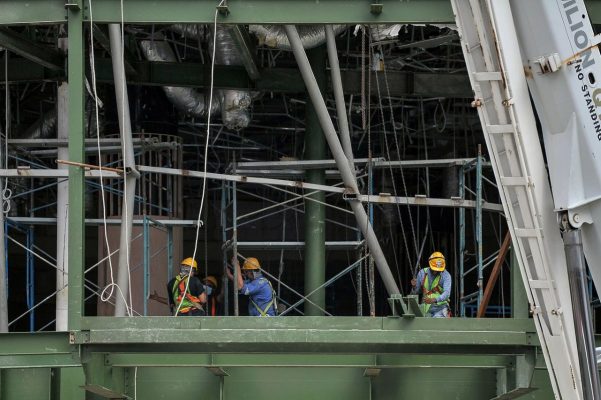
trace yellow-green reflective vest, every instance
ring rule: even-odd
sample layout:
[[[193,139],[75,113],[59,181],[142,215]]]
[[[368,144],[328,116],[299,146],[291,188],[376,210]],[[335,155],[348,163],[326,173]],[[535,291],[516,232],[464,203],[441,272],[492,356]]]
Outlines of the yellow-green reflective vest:
[[[429,280],[428,267],[422,271],[424,271],[424,280],[422,284],[422,303],[420,307],[425,315],[429,311],[430,307],[434,304],[439,306],[444,305],[448,305],[448,300],[443,301],[430,304],[424,303],[424,299],[429,298],[435,299],[439,298],[442,294],[444,290],[440,284],[441,276],[443,274],[438,274],[430,284]]]

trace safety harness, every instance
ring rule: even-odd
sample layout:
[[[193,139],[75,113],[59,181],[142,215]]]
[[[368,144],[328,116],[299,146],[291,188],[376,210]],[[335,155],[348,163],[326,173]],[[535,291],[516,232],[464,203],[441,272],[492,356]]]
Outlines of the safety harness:
[[[176,305],[181,303],[181,306],[178,312],[183,314],[187,313],[191,310],[196,308],[202,310],[200,298],[190,295],[189,291],[186,291],[186,286],[189,276],[185,275],[183,278],[181,275],[177,275],[172,290],[172,295],[174,302]]]
[[[263,317],[270,316],[267,314],[272,306],[274,310],[274,314],[277,314],[277,312],[276,297],[275,292],[270,281],[262,277],[258,279],[261,281],[265,281],[269,285],[272,294],[271,299],[263,309],[251,298],[249,298],[250,301],[255,308],[259,313],[260,316]]]
[[[428,268],[424,268],[424,279],[421,287],[422,289],[423,299],[430,298],[435,299],[439,298],[442,294],[444,290],[440,283],[441,277],[442,274],[438,274],[430,284],[429,279]],[[433,304],[423,303],[421,305],[422,310],[424,314],[427,313],[432,305],[442,306],[443,305],[449,305],[448,300],[434,303]]]

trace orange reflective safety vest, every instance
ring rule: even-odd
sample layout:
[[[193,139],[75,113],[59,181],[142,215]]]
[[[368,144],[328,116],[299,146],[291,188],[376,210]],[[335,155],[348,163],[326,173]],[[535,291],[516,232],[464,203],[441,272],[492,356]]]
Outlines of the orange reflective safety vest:
[[[442,273],[437,275],[432,282],[429,282],[428,268],[424,268],[424,279],[422,283],[422,305],[421,303],[420,307],[425,315],[429,311],[430,307],[434,304],[438,306],[447,305],[449,304],[447,300],[441,302],[437,302],[430,304],[423,302],[426,298],[436,299],[440,297],[444,290],[440,282]]]
[[[185,313],[189,312],[192,308],[198,308],[197,305],[200,306],[201,302],[199,298],[190,294],[189,287],[187,292],[186,290],[187,282],[189,277],[187,275],[183,277],[180,275],[178,275],[174,283],[172,290],[172,297],[174,301],[174,304],[178,307],[181,301],[181,306],[179,309],[179,313]]]

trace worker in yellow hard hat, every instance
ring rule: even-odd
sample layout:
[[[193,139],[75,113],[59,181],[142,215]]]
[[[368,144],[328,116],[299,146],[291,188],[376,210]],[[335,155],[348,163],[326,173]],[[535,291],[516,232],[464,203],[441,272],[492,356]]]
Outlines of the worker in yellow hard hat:
[[[241,270],[236,255],[232,259],[232,266],[237,269],[237,279],[236,286],[241,294],[249,296],[249,316],[275,316],[277,308],[274,291],[270,281],[263,277],[261,271],[261,267],[258,259],[254,257],[250,257],[246,258]],[[226,269],[229,279],[233,281],[234,275]]]
[[[418,274],[411,282],[413,294],[421,293],[422,297],[420,306],[425,316],[439,318],[449,317],[449,299],[451,291],[452,281],[451,275],[446,270],[446,260],[443,254],[438,251],[434,251],[430,256],[428,260],[429,265],[428,268],[421,269]]]
[[[212,275],[209,275],[202,280],[207,298],[207,315],[211,316],[215,316],[220,315],[220,305],[222,300],[222,296],[218,289],[219,287],[218,281],[216,277]]]
[[[197,262],[193,258],[189,257],[181,261],[179,274],[168,282],[167,287],[169,306],[173,315],[182,316],[201,316],[205,315],[203,305],[207,300],[204,287],[199,278],[195,276],[198,266]]]

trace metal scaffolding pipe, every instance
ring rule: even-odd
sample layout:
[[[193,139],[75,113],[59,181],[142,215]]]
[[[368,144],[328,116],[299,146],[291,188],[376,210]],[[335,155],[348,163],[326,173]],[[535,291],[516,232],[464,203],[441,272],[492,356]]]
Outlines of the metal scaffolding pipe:
[[[358,186],[343,150],[323,98],[320,92],[314,75],[296,29],[295,25],[286,25],[285,28],[301,73],[311,99],[314,105],[327,141],[347,190],[354,194],[359,194]],[[371,225],[365,210],[359,201],[351,200],[350,205],[356,217],[359,226],[366,240],[379,272],[389,295],[401,293],[396,283]]]
[[[341,76],[338,58],[334,31],[331,25],[326,25],[325,30],[329,63],[331,72],[332,85],[335,99],[338,121],[338,125],[341,144],[353,174],[355,174],[354,159],[353,155],[345,103]]]
[[[303,313],[308,316],[324,316],[320,309],[325,309],[325,290],[317,290],[325,283],[326,269],[325,226],[326,209],[325,204],[325,192],[319,191],[305,197],[305,213],[304,217],[305,227],[304,272],[304,290],[305,296],[309,297],[308,293],[312,293],[311,298],[318,307],[306,302]],[[315,107],[312,101],[308,99],[305,108],[306,117],[305,144],[304,160],[320,160],[326,158],[326,143]],[[309,50],[308,53],[318,86],[321,91],[325,90],[327,84],[325,52],[322,45],[320,47]],[[306,171],[306,181],[318,184],[325,184],[325,169],[312,169]]]
[[[4,333],[8,332],[8,316],[7,295],[8,297],[7,286],[6,254],[5,241],[5,217],[3,200],[0,197],[0,333]],[[6,83],[5,90],[5,99],[6,113],[5,117],[6,123],[6,131],[3,137],[7,138],[10,124],[10,100],[9,85]],[[5,73],[7,74],[8,68],[8,60],[9,54],[8,50],[5,50],[4,55],[4,63]],[[5,167],[4,152],[0,151],[0,167]],[[4,187],[4,182],[5,178],[0,177],[0,188]],[[0,135],[0,148],[3,143]],[[4,78],[7,79],[7,75]]]
[[[123,153],[123,165],[126,172],[125,187],[122,210],[122,219],[120,237],[120,248],[117,281],[118,288],[114,313],[115,316],[126,316],[126,301],[129,291],[129,257],[133,221],[134,201],[138,173],[135,168],[135,164],[130,116],[123,55],[121,28],[119,24],[109,24],[109,31],[112,62],[115,86],[116,98]]]

